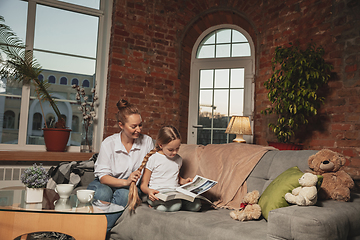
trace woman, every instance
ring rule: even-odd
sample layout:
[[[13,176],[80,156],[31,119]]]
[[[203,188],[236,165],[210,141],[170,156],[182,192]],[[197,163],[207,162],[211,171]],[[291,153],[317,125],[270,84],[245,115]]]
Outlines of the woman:
[[[137,182],[142,174],[137,170],[146,154],[151,151],[154,147],[151,137],[141,134],[142,126],[142,120],[138,109],[122,99],[117,104],[118,110],[117,119],[121,132],[112,135],[108,137],[102,142],[98,157],[95,163],[95,180],[89,184],[88,189],[95,190],[94,198],[98,200],[114,203],[125,207],[128,201],[129,187],[132,181]],[[116,220],[122,214],[112,214],[107,215],[108,225],[108,231],[112,228]]]

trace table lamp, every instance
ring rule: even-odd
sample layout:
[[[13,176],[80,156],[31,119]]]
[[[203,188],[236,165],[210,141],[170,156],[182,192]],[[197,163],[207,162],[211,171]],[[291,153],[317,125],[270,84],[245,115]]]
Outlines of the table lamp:
[[[244,133],[246,135],[251,135],[252,133],[249,117],[245,116],[232,116],[232,117],[229,123],[225,132],[225,133],[232,134],[236,134],[236,138],[232,141],[235,142],[242,143],[246,143],[246,142],[243,137]]]

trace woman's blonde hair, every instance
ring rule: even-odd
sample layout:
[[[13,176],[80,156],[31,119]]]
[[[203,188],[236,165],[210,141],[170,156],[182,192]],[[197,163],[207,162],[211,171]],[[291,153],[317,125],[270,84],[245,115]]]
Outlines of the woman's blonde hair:
[[[117,121],[123,123],[121,124],[125,124],[127,121],[128,116],[132,115],[133,114],[140,114],[137,108],[124,99],[120,99],[117,103],[116,105],[118,109],[118,113],[116,115]]]
[[[160,145],[168,144],[169,143],[174,140],[178,139],[182,140],[179,132],[174,126],[168,125],[170,126],[165,126],[160,129],[158,133],[156,141],[155,148],[150,151],[144,158],[141,165],[138,169],[138,170],[142,171],[144,168],[150,156],[162,149],[161,148]],[[128,205],[131,212],[135,211],[136,208],[141,202],[137,192],[137,189],[135,185],[135,182],[132,182],[130,186],[129,196],[128,201]]]

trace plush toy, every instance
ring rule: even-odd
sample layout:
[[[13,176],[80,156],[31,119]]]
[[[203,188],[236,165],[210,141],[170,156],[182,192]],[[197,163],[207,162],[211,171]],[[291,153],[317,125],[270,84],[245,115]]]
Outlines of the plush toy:
[[[319,200],[332,199],[340,201],[350,201],[350,189],[354,187],[354,182],[350,175],[345,172],[342,168],[345,164],[346,160],[344,156],[336,152],[332,151],[328,149],[324,149],[309,157],[308,162],[309,167],[312,169],[314,174],[321,175],[323,176],[323,181],[319,190],[318,193]]]
[[[298,181],[301,186],[296,188],[292,190],[292,193],[286,193],[285,196],[285,200],[290,203],[292,204],[296,204],[300,206],[308,206],[315,205],[317,201],[317,190],[316,185],[318,180],[317,176],[311,173],[305,173]]]
[[[240,209],[232,211],[230,213],[231,218],[241,221],[246,221],[250,220],[257,219],[261,216],[261,209],[260,205],[257,204],[260,195],[258,191],[254,189],[254,191],[247,193],[242,200],[242,202],[240,206]]]

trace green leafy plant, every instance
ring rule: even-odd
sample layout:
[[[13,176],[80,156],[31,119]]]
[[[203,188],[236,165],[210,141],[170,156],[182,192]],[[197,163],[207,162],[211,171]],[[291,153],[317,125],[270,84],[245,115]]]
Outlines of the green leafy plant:
[[[305,50],[301,50],[298,46],[291,45],[287,47],[276,47],[275,54],[272,60],[272,67],[273,75],[263,84],[268,91],[268,98],[273,105],[260,112],[265,115],[270,114],[277,114],[278,118],[276,123],[269,123],[269,126],[276,136],[279,142],[284,143],[288,143],[295,138],[295,135],[300,126],[308,124],[309,117],[317,115],[317,111],[323,102],[325,98],[318,95],[318,90],[327,83],[330,77],[330,73],[333,68],[332,65],[325,63],[323,56],[325,52],[322,47],[318,47],[313,43],[309,44]]]
[[[55,128],[66,128],[66,124],[54,100],[51,96],[48,90],[50,84],[46,80],[42,81],[38,79],[38,77],[42,71],[41,66],[33,56],[33,50],[26,50],[24,43],[17,36],[5,22],[4,18],[0,15],[0,48],[6,55],[6,59],[2,59],[0,55],[0,77],[10,80],[14,80],[26,84],[30,83],[34,85],[36,90],[35,90],[42,109],[41,101],[48,101],[58,118],[58,121],[54,125]],[[46,127],[47,127],[45,118],[44,120]]]

